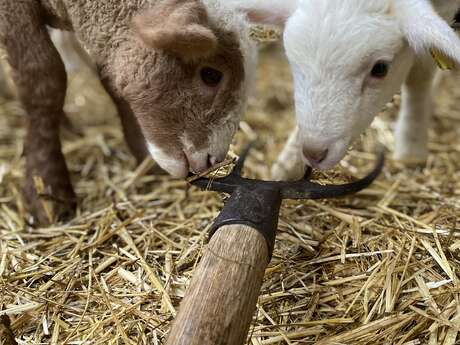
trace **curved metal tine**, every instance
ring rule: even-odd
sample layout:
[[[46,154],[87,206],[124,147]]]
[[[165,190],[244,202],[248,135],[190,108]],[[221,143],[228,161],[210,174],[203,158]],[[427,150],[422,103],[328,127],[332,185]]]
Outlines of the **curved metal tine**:
[[[284,183],[281,189],[281,194],[283,199],[315,199],[334,198],[356,193],[366,188],[371,185],[381,172],[384,164],[384,155],[382,152],[379,156],[377,163],[373,171],[371,172],[365,177],[352,183],[340,185],[328,185],[324,186],[308,181],[303,180],[291,183]]]
[[[244,164],[249,154],[249,153],[254,146],[256,142],[255,140],[251,142],[243,149],[243,150],[238,159],[231,173],[229,174],[234,175],[236,175],[241,176],[242,170],[244,166]]]
[[[211,179],[202,177],[192,182],[193,185],[198,187],[202,189],[203,190],[210,190],[218,192],[222,192],[226,193],[231,194],[238,185],[239,184],[233,183],[231,182],[233,181],[228,181],[227,177],[221,178]]]

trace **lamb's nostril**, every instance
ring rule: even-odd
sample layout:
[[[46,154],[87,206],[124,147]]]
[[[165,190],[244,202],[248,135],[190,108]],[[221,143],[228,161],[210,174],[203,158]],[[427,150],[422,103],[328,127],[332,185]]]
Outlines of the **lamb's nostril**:
[[[303,148],[303,154],[308,161],[313,164],[318,164],[324,161],[328,154],[328,149],[319,151],[307,148]]]

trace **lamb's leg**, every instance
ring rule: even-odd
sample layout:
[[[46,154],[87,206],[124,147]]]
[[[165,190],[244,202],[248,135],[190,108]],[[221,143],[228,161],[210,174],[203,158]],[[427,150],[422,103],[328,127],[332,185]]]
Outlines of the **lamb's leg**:
[[[283,150],[279,156],[276,162],[272,167],[271,174],[273,179],[282,181],[287,180],[297,180],[303,177],[306,171],[306,165],[303,161],[301,155],[301,151],[299,146],[298,133],[298,128],[296,128],[291,134]]]
[[[24,190],[26,203],[38,223],[45,224],[52,222],[57,218],[67,217],[73,214],[76,204],[76,200],[61,147],[59,132],[60,121],[63,115],[63,106],[66,92],[67,80],[64,65],[50,38],[47,30],[40,16],[39,2],[33,1],[3,0],[0,5],[0,42],[6,49],[7,56],[12,68],[13,79],[17,87],[19,97],[28,115],[27,120],[27,132],[24,149],[26,157],[26,181]]]
[[[428,132],[432,110],[432,89],[436,68],[433,62],[428,59],[417,61],[411,70],[402,89],[402,100],[400,113],[395,132],[395,158],[409,165],[417,165],[425,163],[428,155]]]

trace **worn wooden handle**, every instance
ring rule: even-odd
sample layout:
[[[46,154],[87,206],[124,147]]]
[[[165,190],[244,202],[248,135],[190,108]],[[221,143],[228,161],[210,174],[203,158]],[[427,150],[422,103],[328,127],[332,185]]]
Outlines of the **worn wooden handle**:
[[[241,345],[245,343],[258,298],[265,270],[269,261],[266,241],[262,235],[254,229],[244,225],[231,225],[220,228],[212,238],[199,265],[196,270],[173,325],[166,345]]]

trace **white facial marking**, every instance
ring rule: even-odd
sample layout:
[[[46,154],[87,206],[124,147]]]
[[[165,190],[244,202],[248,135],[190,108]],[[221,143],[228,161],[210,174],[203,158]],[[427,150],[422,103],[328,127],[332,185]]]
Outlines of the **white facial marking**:
[[[187,176],[189,169],[187,161],[184,157],[180,159],[175,159],[169,155],[164,153],[162,149],[150,142],[147,142],[147,146],[150,153],[152,157],[160,166],[164,170],[174,177],[178,178],[182,178]]]
[[[239,39],[241,52],[244,60],[245,75],[243,84],[241,87],[241,98],[245,104],[248,98],[255,88],[256,70],[257,65],[258,51],[255,42],[250,39],[249,31],[250,27],[244,13],[238,12],[235,7],[235,4],[230,1],[214,0],[203,0],[208,12],[209,17],[213,24],[214,25],[223,29],[226,31],[231,31],[235,33]]]
[[[222,121],[225,124],[214,127],[210,131],[210,135],[208,139],[208,144],[204,149],[197,150],[190,139],[186,135],[181,139],[184,146],[184,152],[188,160],[190,168],[193,172],[198,173],[208,169],[210,166],[215,164],[224,160],[227,154],[230,145],[238,126],[234,120],[239,118],[238,113],[236,114],[230,113],[228,117]]]
[[[184,147],[184,152],[188,161],[190,170],[195,173],[199,173],[205,171],[208,167],[208,149],[207,147],[203,149],[197,150],[190,139],[186,135],[182,138],[182,142]]]

